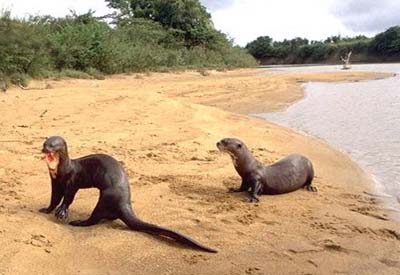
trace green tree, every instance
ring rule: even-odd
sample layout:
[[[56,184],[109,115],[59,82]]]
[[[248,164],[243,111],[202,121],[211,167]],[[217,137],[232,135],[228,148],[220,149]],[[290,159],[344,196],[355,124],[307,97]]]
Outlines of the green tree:
[[[10,76],[12,82],[17,83],[23,83],[23,75],[29,74],[33,76],[40,76],[43,71],[47,69],[49,62],[47,47],[48,43],[44,30],[41,26],[29,21],[12,19],[10,16],[10,12],[5,12],[0,15],[0,75],[6,75]]]
[[[340,35],[341,34],[335,36],[331,36],[329,37],[323,42],[326,44],[331,43],[335,43],[335,44],[339,43],[342,39]]]
[[[197,0],[150,0],[146,1],[142,0],[106,0],[108,6],[117,10],[116,23],[119,25],[127,24],[133,18],[143,18],[155,21],[161,24],[164,28],[176,30],[177,34],[182,33],[188,47],[193,47],[199,45],[208,45],[213,43],[217,35],[211,20],[211,16],[203,5]]]
[[[62,18],[56,18],[49,16],[33,16],[26,19],[10,18],[10,12],[0,12],[0,85],[15,83],[24,84],[29,77],[64,76],[88,78],[102,78],[104,73],[108,74],[134,71],[161,70],[184,68],[222,68],[247,67],[256,65],[255,59],[244,50],[238,47],[233,47],[233,42],[228,39],[226,35],[210,27],[207,37],[211,38],[206,44],[194,38],[199,39],[199,35],[190,40],[192,44],[188,47],[187,34],[182,30],[175,28],[180,26],[176,24],[171,27],[165,26],[160,22],[147,17],[153,17],[152,13],[146,10],[151,8],[142,1],[142,14],[148,14],[139,18],[132,17],[112,27],[103,20],[94,16],[92,11],[79,15],[75,13]]]
[[[304,45],[308,45],[309,43],[308,39],[304,38],[297,37],[289,41],[290,43],[290,45],[293,50],[299,47]]]
[[[383,54],[389,54],[400,53],[400,26],[394,26],[379,34],[375,36],[376,37],[372,40],[371,45],[372,50],[378,53]]]
[[[93,16],[93,11],[81,15],[73,14],[64,18],[47,20],[46,26],[49,32],[48,36],[51,43],[50,47],[54,65],[58,70],[65,69],[71,69],[84,71],[90,68],[94,68],[102,71],[109,72],[108,61],[113,57],[109,56],[110,51],[108,43],[112,30],[106,23],[98,20]]]
[[[246,49],[250,52],[249,53],[258,59],[273,56],[273,40],[271,37],[267,36],[262,36],[251,42],[246,45]]]

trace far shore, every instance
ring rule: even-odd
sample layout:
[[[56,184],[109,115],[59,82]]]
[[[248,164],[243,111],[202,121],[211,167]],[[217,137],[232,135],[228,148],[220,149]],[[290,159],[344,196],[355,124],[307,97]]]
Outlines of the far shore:
[[[33,81],[25,92],[16,87],[0,95],[0,180],[0,274],[117,274],[333,274],[337,273],[360,274],[400,274],[400,224],[390,219],[390,212],[372,190],[370,177],[346,155],[320,141],[246,114],[282,110],[305,96],[301,84],[308,81],[355,81],[387,77],[392,74],[349,71],[322,73],[274,73],[266,69],[245,69],[225,72],[209,71],[205,76],[197,72],[157,73],[109,76],[104,80],[82,80],[74,79]],[[188,249],[157,237],[128,230],[122,222],[108,222],[88,228],[75,228],[59,223],[51,216],[39,214],[37,210],[49,203],[50,187],[48,173],[39,153],[44,137],[57,134],[65,136],[72,158],[96,152],[107,153],[122,161],[130,180],[134,209],[141,219],[175,229],[219,250],[215,255]],[[262,196],[258,204],[243,203],[244,194],[227,194],[227,187],[239,186],[240,182],[229,157],[218,152],[214,144],[223,137],[238,137],[244,141],[260,161],[271,163],[290,153],[302,153],[314,162],[316,172],[315,185],[320,192],[313,193],[302,190],[279,196]],[[88,217],[99,196],[97,190],[81,190],[69,211],[73,220]]]
[[[325,66],[337,66],[340,68],[344,65],[335,62],[331,62],[333,63],[308,63],[300,64],[302,63],[294,64],[296,63],[291,64],[287,64],[283,63],[279,64],[261,64],[257,67],[259,68],[267,68],[286,67],[306,67]],[[365,65],[384,64],[398,64],[399,62],[400,61],[386,62],[381,62],[377,61],[379,62],[359,62],[353,63],[349,66],[356,65]]]

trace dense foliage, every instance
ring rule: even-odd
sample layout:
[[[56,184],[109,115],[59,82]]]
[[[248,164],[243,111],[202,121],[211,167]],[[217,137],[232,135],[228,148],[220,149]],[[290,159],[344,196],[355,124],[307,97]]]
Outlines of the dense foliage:
[[[63,18],[56,18],[48,16],[32,17],[25,19],[16,19],[11,17],[9,12],[4,12],[0,16],[0,79],[24,84],[26,77],[43,77],[65,75],[76,77],[100,77],[104,74],[108,74],[135,71],[162,71],[172,69],[186,69],[213,68],[218,69],[254,66],[257,61],[243,49],[236,46],[223,34],[215,30],[209,16],[204,7],[200,5],[198,0],[164,1],[122,1],[108,1],[111,6],[119,10],[114,17],[114,24],[110,25],[102,19],[95,17],[91,11],[83,15],[72,14]],[[127,14],[125,9],[120,4],[130,2],[135,8]]]
[[[352,60],[356,62],[377,62],[400,61],[400,26],[390,28],[384,32],[378,34],[373,38],[368,38],[362,35],[351,38],[347,37],[335,36],[328,37],[325,41],[308,41],[307,39],[297,38],[291,40],[275,41],[271,38],[267,36],[260,37],[253,41],[247,44],[246,48],[256,59],[261,60],[264,64],[287,63],[307,63],[320,62],[335,63],[340,62],[340,57],[351,51],[353,51]]]
[[[384,32],[377,35],[375,37],[371,42],[371,49],[380,54],[396,54],[400,55],[400,26],[396,26],[390,28]]]
[[[211,20],[211,16],[198,0],[149,0],[145,1],[141,0],[106,0],[109,6],[119,11],[115,17],[117,24],[125,24],[133,18],[144,18],[158,23],[166,29],[173,31],[178,35],[182,35],[188,47],[200,45],[209,45],[214,43],[219,34],[214,28]]]

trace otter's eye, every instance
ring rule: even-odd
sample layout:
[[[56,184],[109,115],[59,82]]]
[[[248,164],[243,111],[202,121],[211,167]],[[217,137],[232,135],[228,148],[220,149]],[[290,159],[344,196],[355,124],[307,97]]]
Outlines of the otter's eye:
[[[237,144],[237,148],[242,148],[242,144]]]

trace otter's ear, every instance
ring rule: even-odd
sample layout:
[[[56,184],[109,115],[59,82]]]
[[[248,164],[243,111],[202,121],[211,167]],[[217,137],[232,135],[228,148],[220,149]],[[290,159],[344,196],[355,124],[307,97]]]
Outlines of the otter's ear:
[[[242,148],[242,144],[237,144],[237,148]]]

